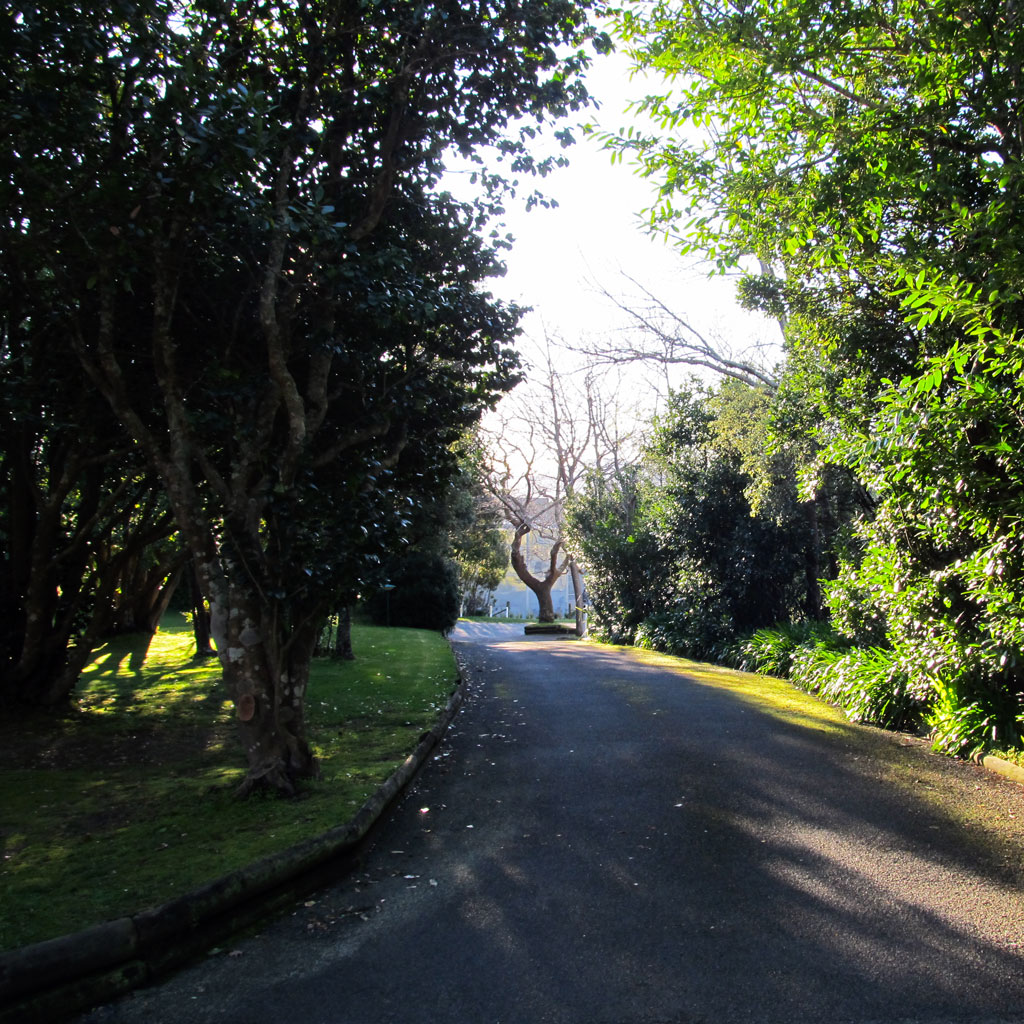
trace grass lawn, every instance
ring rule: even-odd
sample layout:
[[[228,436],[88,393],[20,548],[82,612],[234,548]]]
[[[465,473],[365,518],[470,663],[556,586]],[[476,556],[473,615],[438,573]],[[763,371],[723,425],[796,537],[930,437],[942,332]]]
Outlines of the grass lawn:
[[[296,801],[256,797],[240,802],[232,794],[244,774],[243,754],[235,738],[230,704],[225,699],[216,662],[192,662],[192,633],[180,615],[170,615],[154,638],[122,637],[99,648],[81,680],[73,706],[62,717],[0,722],[0,836],[4,856],[0,875],[0,950],[49,938],[162,903],[249,862],[349,820],[374,789],[407,757],[423,732],[433,726],[455,683],[456,668],[449,646],[440,633],[353,625],[354,662],[315,661],[307,702],[310,738],[324,773]]]

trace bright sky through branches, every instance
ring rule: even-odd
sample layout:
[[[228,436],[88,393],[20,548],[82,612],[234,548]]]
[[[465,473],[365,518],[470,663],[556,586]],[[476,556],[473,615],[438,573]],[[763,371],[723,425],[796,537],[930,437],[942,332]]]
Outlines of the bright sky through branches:
[[[777,346],[780,338],[776,323],[739,309],[734,300],[734,283],[727,278],[709,278],[707,270],[681,258],[662,237],[651,238],[645,231],[641,211],[652,202],[653,183],[637,177],[627,163],[614,164],[596,140],[573,128],[579,142],[566,151],[571,164],[524,188],[525,193],[535,187],[559,203],[556,209],[535,208],[527,213],[522,202],[509,202],[505,223],[516,240],[513,250],[504,256],[509,270],[505,278],[490,283],[496,295],[534,308],[526,322],[527,342],[553,334],[568,343],[611,338],[623,330],[627,319],[599,289],[625,299],[636,291],[622,275],[628,274],[707,335],[738,352],[759,345]],[[602,106],[581,116],[610,131],[627,124],[635,115],[624,113],[628,101],[642,97],[649,88],[640,80],[630,80],[625,56],[597,57],[588,75],[589,89]],[[672,375],[675,381],[693,371],[679,369]]]

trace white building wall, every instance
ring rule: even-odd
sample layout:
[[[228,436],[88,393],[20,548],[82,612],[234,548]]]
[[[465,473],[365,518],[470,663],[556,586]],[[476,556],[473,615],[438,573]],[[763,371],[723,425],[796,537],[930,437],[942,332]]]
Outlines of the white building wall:
[[[511,618],[535,619],[539,613],[539,605],[535,594],[524,585],[510,565],[503,581],[493,593],[494,614],[502,614],[507,605]],[[524,539],[523,546],[530,571],[540,579],[546,571],[549,559],[550,544],[544,541],[536,541],[529,533]],[[573,601],[571,576],[566,572],[556,583],[552,593],[554,609],[557,616],[571,615]]]

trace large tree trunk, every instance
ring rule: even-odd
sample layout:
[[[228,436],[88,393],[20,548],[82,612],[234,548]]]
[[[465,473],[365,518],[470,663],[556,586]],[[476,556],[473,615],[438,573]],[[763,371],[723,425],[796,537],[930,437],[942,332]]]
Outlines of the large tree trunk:
[[[553,581],[550,583],[545,583],[538,587],[532,587],[537,598],[538,602],[538,621],[544,623],[554,622],[556,616],[554,610],[552,593]]]
[[[583,576],[575,559],[570,559],[569,564],[569,571],[573,587],[576,636],[581,637],[586,636],[587,628],[585,605],[585,592]]]
[[[243,796],[263,789],[294,796],[298,780],[318,777],[319,767],[306,738],[304,701],[319,622],[311,616],[300,616],[297,609],[271,597],[264,600],[255,584],[227,584],[223,577],[209,580],[211,625],[227,691],[234,704],[238,727],[249,769],[238,793]]]
[[[80,659],[72,657],[76,642],[90,646],[97,634],[86,635],[81,620],[94,625],[98,607],[109,601],[109,593],[94,594],[101,582],[89,566],[89,549],[83,538],[66,535],[63,507],[78,469],[73,455],[51,469],[54,479],[47,490],[30,479],[29,459],[19,452],[12,453],[12,506],[18,510],[11,520],[9,541],[10,577],[4,584],[5,638],[4,665],[0,664],[3,702],[6,706],[51,707],[64,703],[73,689]],[[81,519],[91,519],[100,503],[100,475],[95,471],[81,475],[79,508]]]
[[[30,620],[34,612],[40,615],[44,624],[50,626],[41,633],[35,629],[28,629],[21,659],[13,668],[9,681],[13,688],[16,702],[28,706],[55,708],[65,705],[70,699],[79,678],[100,638],[107,633],[117,580],[117,573],[89,572],[83,565],[80,579],[67,581],[66,592],[57,585],[52,595],[46,595],[40,605],[31,600],[26,604]],[[75,623],[79,616],[84,616],[84,622]]]
[[[537,578],[529,570],[525,556],[522,551],[522,540],[530,531],[530,526],[520,526],[515,532],[510,554],[510,561],[518,577],[537,597],[539,607],[538,618],[539,622],[553,622],[555,617],[552,594],[554,585],[564,572],[564,566],[558,567],[558,555],[561,548],[561,541],[555,541],[551,548],[547,572],[543,578]]]
[[[200,660],[215,656],[216,652],[212,645],[210,614],[203,596],[195,566],[194,557],[190,557],[186,563],[185,572],[192,613],[193,634],[196,647],[194,658]]]

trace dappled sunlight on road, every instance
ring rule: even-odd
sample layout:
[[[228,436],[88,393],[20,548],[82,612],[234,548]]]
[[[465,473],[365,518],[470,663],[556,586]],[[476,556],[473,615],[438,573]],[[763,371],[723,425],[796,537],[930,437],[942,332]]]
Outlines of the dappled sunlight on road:
[[[557,837],[540,829],[519,840],[504,832],[499,846],[474,845],[466,865],[452,873],[453,892],[446,895],[471,937],[463,946],[466,968],[483,979],[500,967],[522,983],[516,1019],[598,1021],[603,992],[639,989],[685,1013],[719,1012],[721,1020],[748,1019],[752,1003],[764,1006],[763,1020],[792,1019],[796,1007],[822,1007],[798,1019],[819,1020],[843,1012],[847,993],[871,992],[879,1013],[909,1004],[926,992],[933,1006],[968,1015],[975,1009],[968,993],[979,986],[1006,987],[1024,965],[1012,943],[1019,932],[1020,894],[971,877],[959,896],[967,912],[954,918],[935,896],[948,895],[954,879],[894,849],[892,866],[879,871],[877,846],[869,842],[841,840],[825,823],[769,838],[742,816],[684,812],[607,821],[599,842],[575,828],[579,812],[566,807],[557,820],[564,832]],[[986,934],[971,923],[974,901],[993,907],[1006,926],[1006,934]],[[733,991],[728,980],[740,976],[744,986]]]

